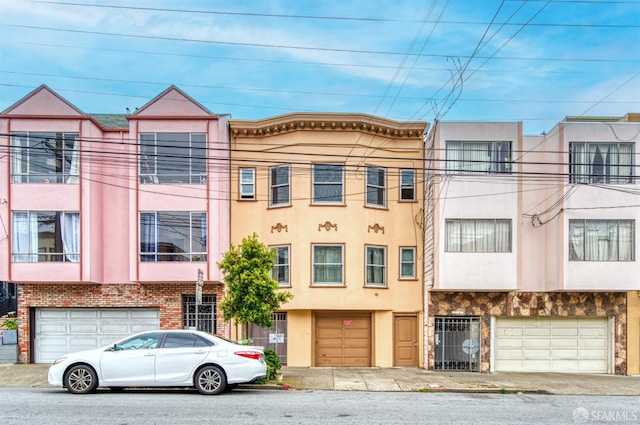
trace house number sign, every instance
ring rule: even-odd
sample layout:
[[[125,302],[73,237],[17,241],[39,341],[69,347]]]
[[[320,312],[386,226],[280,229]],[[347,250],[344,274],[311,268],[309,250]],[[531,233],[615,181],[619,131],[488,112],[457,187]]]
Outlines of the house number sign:
[[[353,325],[353,321],[351,320],[344,320],[343,322],[343,326],[351,326]]]

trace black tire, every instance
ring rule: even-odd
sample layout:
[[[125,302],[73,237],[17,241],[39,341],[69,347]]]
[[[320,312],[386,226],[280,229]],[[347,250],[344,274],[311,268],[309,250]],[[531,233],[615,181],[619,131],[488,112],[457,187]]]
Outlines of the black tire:
[[[94,392],[98,385],[98,378],[93,368],[87,365],[75,365],[68,370],[64,378],[64,386],[70,392],[74,394],[85,394]]]
[[[224,391],[227,385],[226,382],[226,377],[223,371],[218,366],[205,366],[196,373],[194,379],[194,384],[199,393],[205,395],[215,395]]]

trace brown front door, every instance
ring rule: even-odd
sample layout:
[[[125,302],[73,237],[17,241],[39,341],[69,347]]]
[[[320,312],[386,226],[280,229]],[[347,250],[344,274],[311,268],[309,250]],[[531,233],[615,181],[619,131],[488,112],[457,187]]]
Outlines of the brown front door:
[[[418,366],[418,347],[419,343],[418,338],[417,315],[396,315],[394,318],[394,362],[395,366]]]

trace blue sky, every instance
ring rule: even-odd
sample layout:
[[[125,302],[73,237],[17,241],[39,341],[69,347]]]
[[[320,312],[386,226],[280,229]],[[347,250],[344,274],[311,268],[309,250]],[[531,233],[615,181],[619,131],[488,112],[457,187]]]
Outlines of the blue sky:
[[[228,114],[237,119],[259,119],[292,112],[360,112],[403,121],[523,121],[526,135],[548,131],[566,116],[617,116],[640,111],[640,0],[526,0],[369,0],[287,1],[265,0],[223,1],[159,0],[149,1],[103,0],[38,1],[0,0],[0,111],[7,108],[42,83],[49,86],[86,113],[124,113],[146,103],[172,84],[177,86],[214,113]]]

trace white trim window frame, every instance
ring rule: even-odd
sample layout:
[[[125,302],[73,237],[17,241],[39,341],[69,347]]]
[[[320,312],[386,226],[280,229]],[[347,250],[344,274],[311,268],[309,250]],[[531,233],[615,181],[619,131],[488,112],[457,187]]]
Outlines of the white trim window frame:
[[[399,279],[416,279],[416,247],[399,247]]]
[[[255,200],[256,197],[255,192],[255,174],[256,170],[253,168],[239,168],[239,200]]]
[[[312,286],[344,286],[344,244],[312,244]]]
[[[164,184],[207,184],[207,140],[206,133],[196,132],[140,132],[139,137],[139,147],[140,151],[139,164],[139,183]]]
[[[79,184],[79,133],[73,132],[46,132],[17,132],[11,133],[11,183],[56,183]]]
[[[511,173],[511,166],[512,146],[510,141],[446,141],[446,169],[447,174],[484,174]]]
[[[290,245],[281,245],[279,246],[272,246],[271,248],[274,252],[274,265],[271,271],[271,277],[277,282],[280,287],[287,287],[291,286],[290,279]]]
[[[612,219],[570,219],[568,243],[569,253],[569,261],[575,262],[586,261],[605,261],[614,262],[635,261],[635,220],[629,219],[622,220]]]
[[[387,283],[386,274],[386,247],[382,246],[366,245],[365,248],[365,286],[372,287],[386,287]]]
[[[282,165],[278,166],[269,167],[269,207],[285,206],[290,205],[291,201],[290,169],[291,169],[290,165]]]
[[[509,253],[512,249],[512,230],[511,219],[445,219],[445,252],[478,253]]]
[[[400,172],[399,198],[401,202],[407,202],[416,201],[416,170],[412,169],[401,169]]]
[[[344,165],[333,163],[317,163],[312,165],[312,184],[313,188],[312,203],[317,205],[322,204],[340,205],[344,204]]]
[[[374,166],[366,166],[366,206],[373,207],[386,207],[386,170],[384,167]]]

